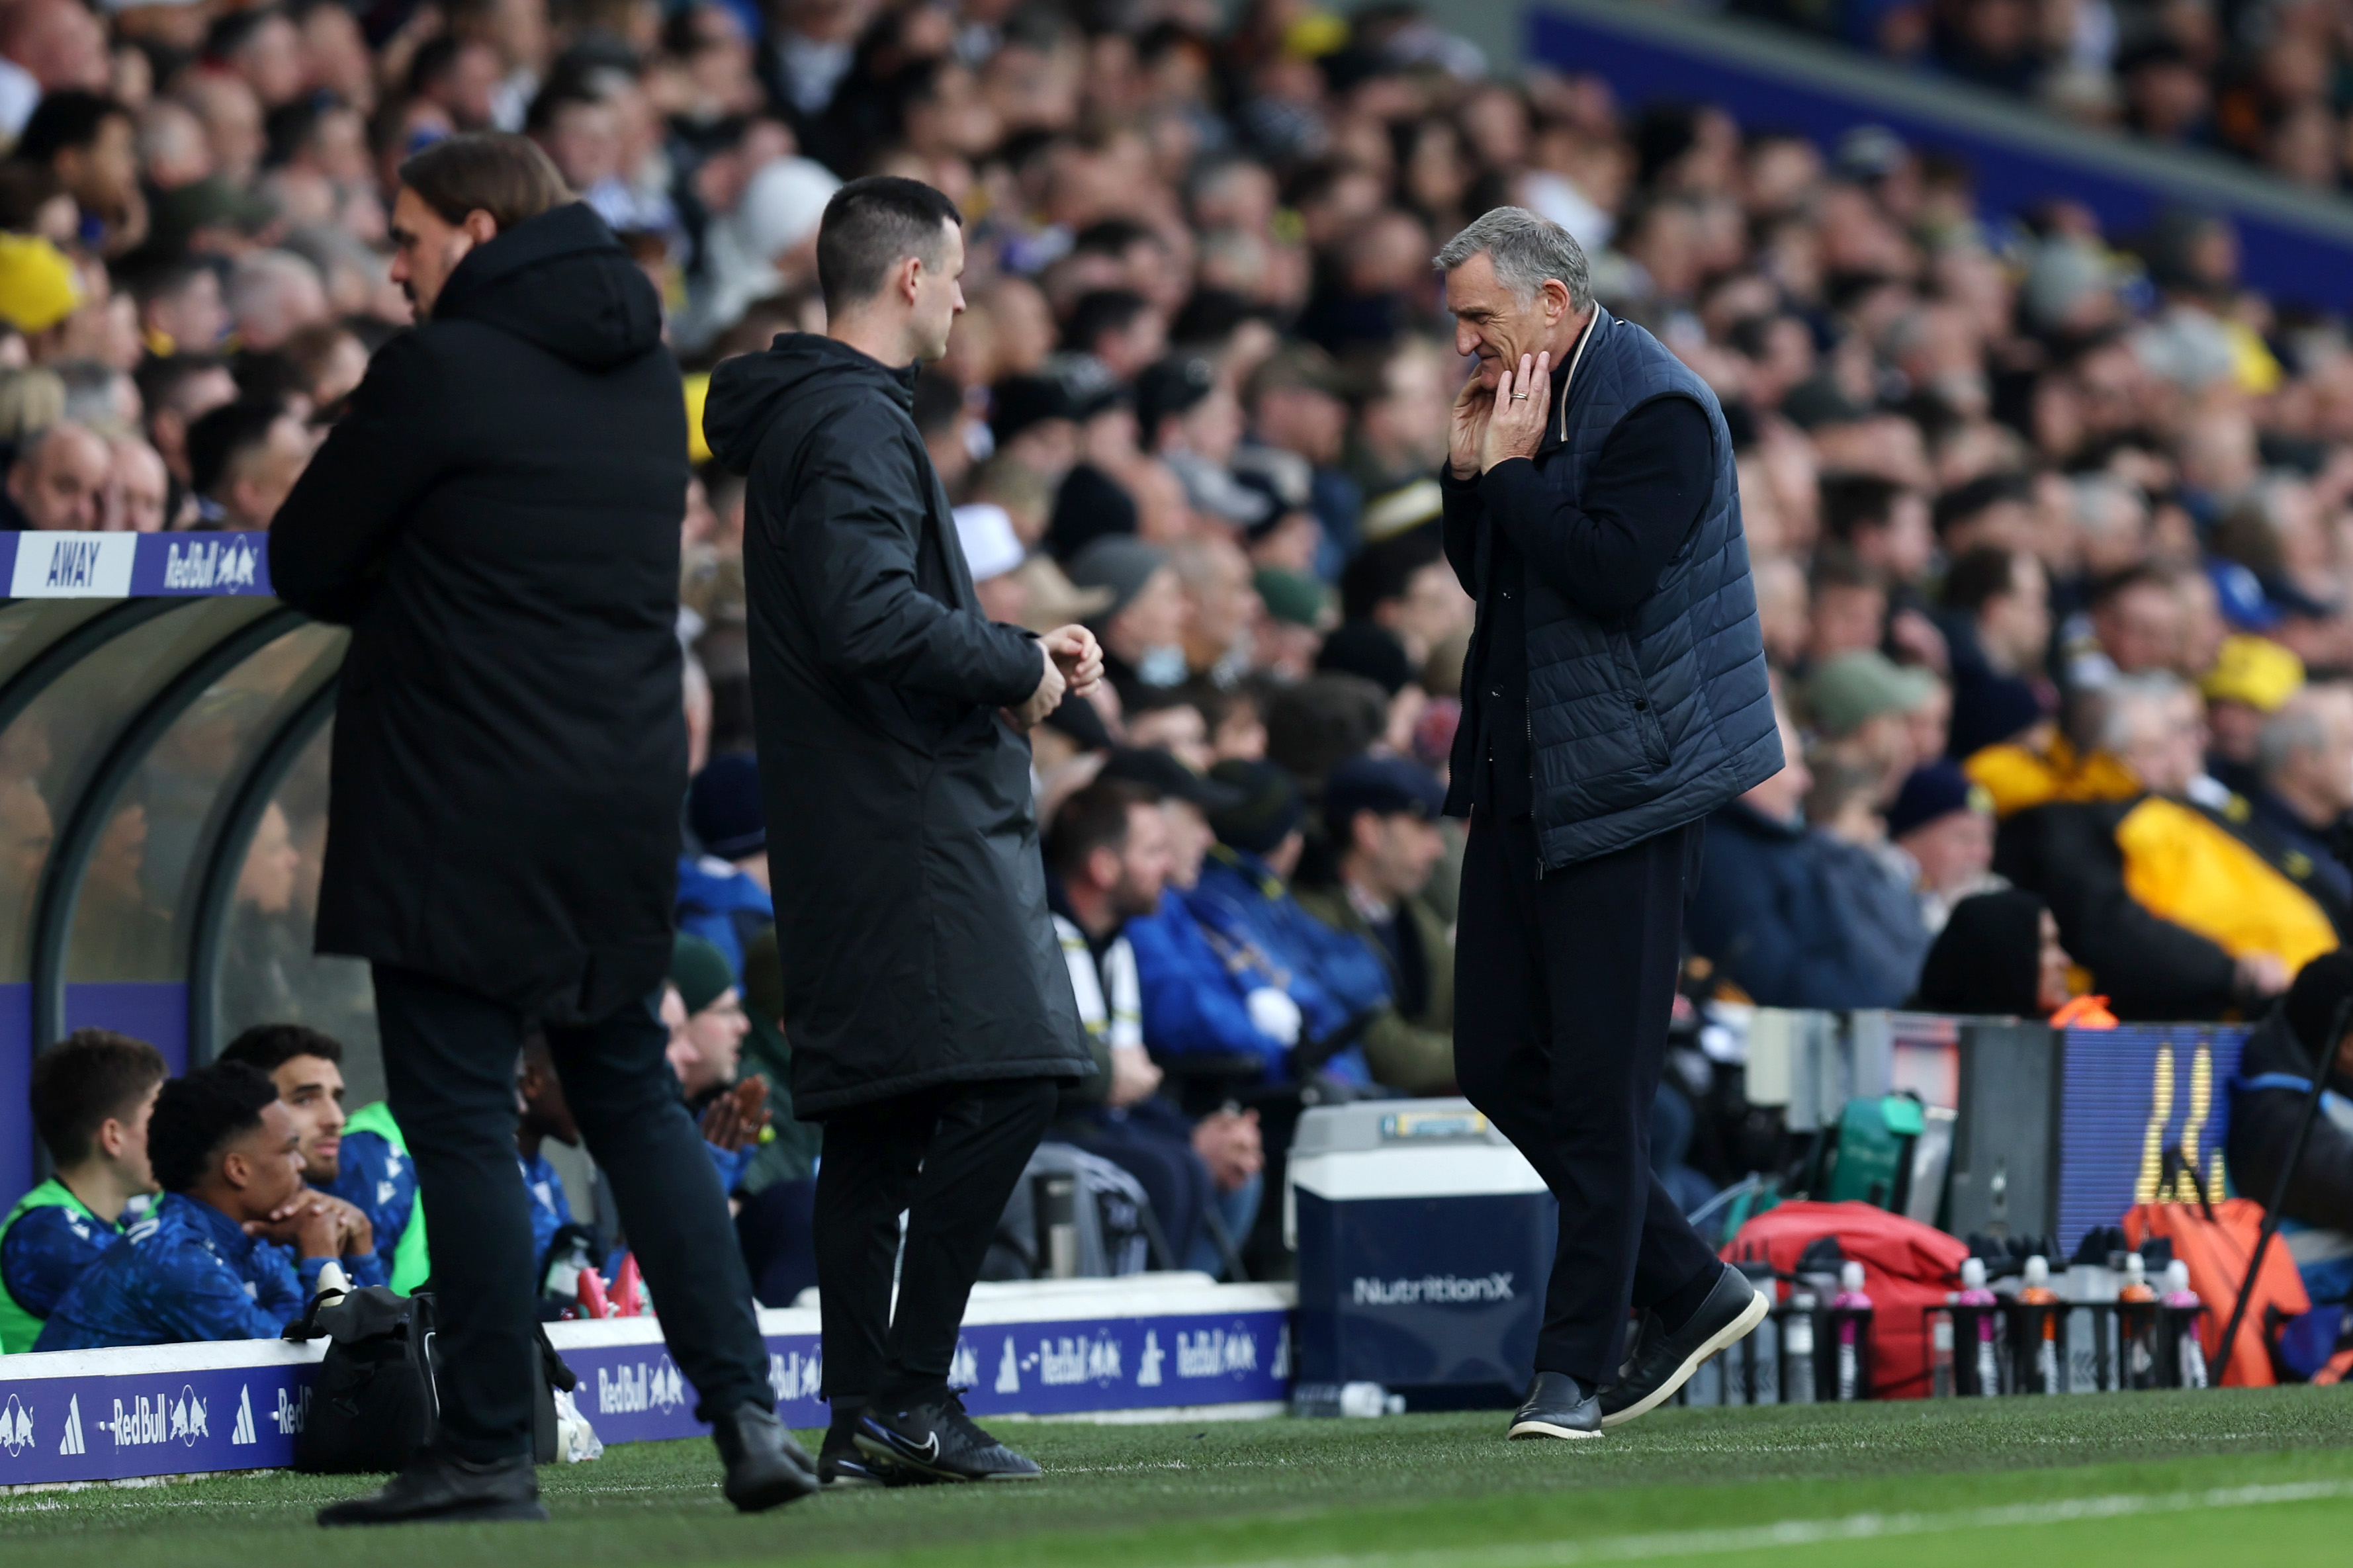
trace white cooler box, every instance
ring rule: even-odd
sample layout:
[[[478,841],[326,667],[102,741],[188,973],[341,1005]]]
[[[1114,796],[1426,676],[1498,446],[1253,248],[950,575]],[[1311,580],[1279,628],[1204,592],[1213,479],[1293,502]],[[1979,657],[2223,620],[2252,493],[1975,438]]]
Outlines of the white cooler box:
[[[1523,1387],[1532,1361],[1556,1230],[1556,1203],[1531,1165],[1466,1100],[1372,1100],[1305,1111],[1290,1154],[1284,1192],[1286,1237],[1296,1249],[1299,1268],[1296,1375],[1303,1384],[1377,1383],[1394,1388]]]

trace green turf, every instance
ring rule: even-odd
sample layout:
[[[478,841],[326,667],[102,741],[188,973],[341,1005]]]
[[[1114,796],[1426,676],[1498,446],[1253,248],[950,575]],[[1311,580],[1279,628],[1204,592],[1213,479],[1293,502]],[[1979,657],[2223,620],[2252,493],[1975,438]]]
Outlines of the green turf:
[[[269,1568],[315,1556],[343,1568],[512,1568],[518,1562],[661,1567],[822,1558],[843,1568],[1179,1568],[1238,1563],[1269,1568],[1537,1568],[1594,1561],[1754,1561],[1822,1568],[2049,1558],[2082,1565],[2341,1561],[2353,1536],[2353,1394],[2297,1390],[1663,1413],[1592,1444],[1506,1444],[1496,1415],[1110,1427],[1002,1423],[995,1427],[1049,1468],[1043,1484],[828,1495],[759,1519],[735,1517],[717,1494],[715,1465],[702,1442],[617,1447],[595,1464],[543,1471],[554,1524],[318,1535],[307,1521],[320,1502],[357,1490],[353,1483],[276,1475],[0,1499],[0,1554],[29,1568]]]

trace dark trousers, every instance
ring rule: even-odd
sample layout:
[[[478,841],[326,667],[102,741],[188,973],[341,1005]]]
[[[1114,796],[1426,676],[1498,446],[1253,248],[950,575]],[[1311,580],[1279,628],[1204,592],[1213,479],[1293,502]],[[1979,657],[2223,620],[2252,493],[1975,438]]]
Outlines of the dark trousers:
[[[1566,1373],[1594,1388],[1614,1374],[1630,1306],[1655,1303],[1718,1265],[1650,1169],[1648,1142],[1678,973],[1684,900],[1696,879],[1702,829],[1697,824],[1543,875],[1531,819],[1473,814],[1463,866],[1457,950],[1455,1048],[1461,1089],[1521,1150],[1559,1200],[1557,1244],[1535,1360],[1536,1370]]]
[[[952,1084],[833,1112],[826,1120],[813,1217],[821,1305],[824,1396],[836,1405],[871,1402],[896,1409],[944,1396],[964,1311],[1004,1208],[1056,1108],[1058,1087],[1052,1079],[1031,1078]],[[908,1215],[895,1317],[890,1299],[902,1211]]]
[[[531,1452],[537,1363],[532,1224],[515,1155],[516,1069],[526,1021],[508,1005],[415,973],[377,964],[373,973],[390,1104],[410,1150],[427,1215],[444,1374],[440,1382],[442,1444],[465,1458],[491,1459]],[[587,1150],[604,1173],[654,1300],[672,1360],[699,1392],[701,1418],[733,1411],[744,1403],[771,1404],[765,1350],[724,1197],[664,1055],[668,1036],[650,998],[588,1026],[545,1028],[554,1061]]]

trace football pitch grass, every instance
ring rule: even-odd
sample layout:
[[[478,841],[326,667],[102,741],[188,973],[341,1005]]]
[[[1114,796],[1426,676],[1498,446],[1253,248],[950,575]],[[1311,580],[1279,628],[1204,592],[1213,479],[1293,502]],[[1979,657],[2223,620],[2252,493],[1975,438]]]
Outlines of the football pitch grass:
[[[0,1497],[0,1561],[25,1568],[268,1568],[307,1563],[343,1568],[590,1568],[806,1562],[854,1568],[1189,1568],[1216,1563],[1266,1568],[1531,1568],[1606,1562],[1932,1565],[2039,1561],[2126,1565],[2343,1563],[2353,1547],[2353,1390],[2295,1389],[1743,1410],[1666,1410],[1605,1438],[1581,1443],[1505,1443],[1500,1414],[1132,1426],[991,1423],[1048,1468],[1042,1483],[828,1494],[754,1519],[733,1515],[718,1494],[716,1462],[704,1441],[616,1447],[595,1463],[542,1470],[553,1525],[428,1527],[322,1534],[310,1521],[320,1503],[363,1489],[364,1479],[251,1474],[164,1486]]]

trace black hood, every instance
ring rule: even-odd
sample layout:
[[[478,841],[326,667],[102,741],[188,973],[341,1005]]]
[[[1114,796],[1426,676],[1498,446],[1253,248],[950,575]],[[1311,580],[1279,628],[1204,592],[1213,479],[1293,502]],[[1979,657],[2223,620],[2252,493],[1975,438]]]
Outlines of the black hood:
[[[472,251],[452,272],[434,307],[434,321],[471,320],[506,331],[587,370],[601,370],[634,361],[659,344],[662,321],[660,301],[651,283],[618,243],[603,218],[583,203],[573,203],[526,221]]]
[[[817,333],[787,333],[777,336],[765,353],[738,356],[723,362],[712,373],[704,415],[704,436],[714,455],[734,474],[748,474],[760,442],[769,429],[786,412],[816,397],[882,395],[911,411],[917,364],[895,371],[853,347]]]

